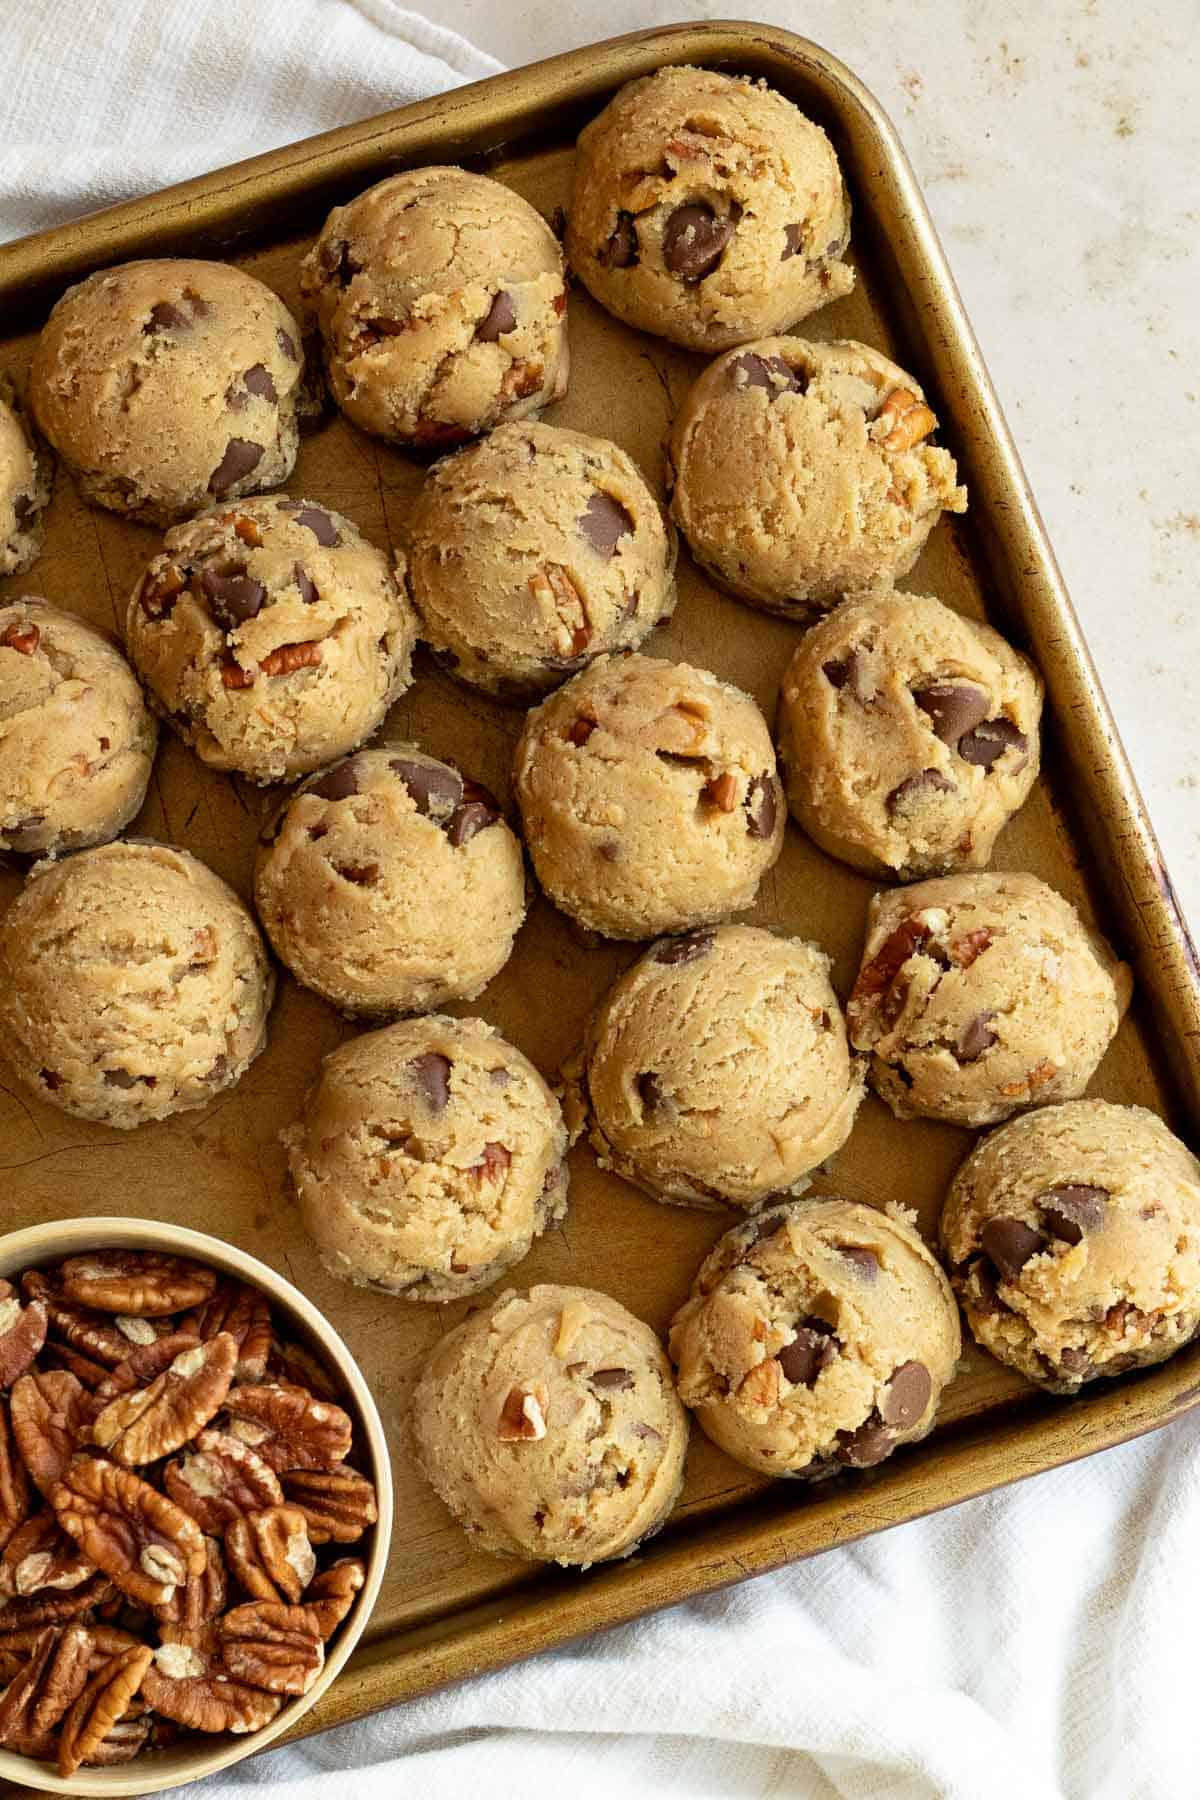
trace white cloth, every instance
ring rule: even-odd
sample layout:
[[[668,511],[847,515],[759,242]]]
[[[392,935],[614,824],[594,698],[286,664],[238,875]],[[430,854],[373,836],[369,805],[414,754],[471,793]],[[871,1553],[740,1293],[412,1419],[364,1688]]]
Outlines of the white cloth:
[[[383,1800],[400,1792],[425,1800],[572,1795],[852,1796],[861,1800],[1191,1800],[1200,1786],[1200,1714],[1193,1693],[1195,1623],[1200,1613],[1200,1418],[1104,1456],[851,1547],[245,1764],[185,1794],[201,1800],[231,1800],[263,1785],[281,1800]],[[495,65],[450,32],[382,0],[9,0],[0,11],[0,235],[13,235],[489,72]]]

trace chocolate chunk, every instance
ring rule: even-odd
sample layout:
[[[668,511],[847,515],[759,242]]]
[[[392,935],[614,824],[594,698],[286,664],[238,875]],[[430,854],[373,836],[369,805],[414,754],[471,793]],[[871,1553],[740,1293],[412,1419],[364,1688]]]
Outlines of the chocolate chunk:
[[[1055,1237],[1071,1245],[1079,1245],[1085,1232],[1100,1230],[1104,1225],[1109,1194],[1106,1189],[1084,1184],[1064,1184],[1045,1191],[1037,1199],[1045,1225]]]
[[[598,490],[590,498],[578,523],[580,533],[597,553],[606,557],[611,557],[620,538],[633,532],[634,522],[624,507],[613,496]]]
[[[990,696],[979,686],[950,682],[937,682],[925,688],[912,690],[913,701],[929,718],[936,735],[944,743],[956,745],[963,734],[970,731],[986,718],[990,702]]]
[[[55,1091],[62,1086],[62,1078],[60,1074],[47,1068],[42,1068],[39,1072],[40,1078],[50,1091]]]
[[[842,1245],[837,1247],[839,1253],[853,1268],[856,1274],[869,1283],[874,1283],[878,1277],[880,1266],[879,1260],[875,1252],[868,1247]]]
[[[786,1216],[780,1213],[769,1213],[764,1215],[760,1215],[753,1221],[754,1233],[751,1243],[756,1244],[776,1234],[786,1224]]]
[[[1072,1375],[1085,1376],[1090,1373],[1093,1367],[1091,1360],[1084,1350],[1071,1346],[1066,1346],[1059,1352],[1059,1361],[1063,1370]]]
[[[201,1078],[205,1083],[215,1083],[224,1080],[228,1074],[229,1062],[228,1056],[224,1054],[219,1054],[210,1067]]]
[[[706,202],[696,201],[683,204],[667,220],[662,236],[662,253],[666,268],[687,283],[697,283],[713,271],[734,234],[735,222],[731,216],[719,217]]]
[[[495,343],[500,335],[511,332],[516,322],[515,311],[511,295],[500,289],[492,300],[488,313],[476,328],[476,338],[484,342]]]
[[[418,1087],[421,1091],[431,1113],[438,1115],[445,1111],[449,1096],[449,1081],[452,1064],[446,1056],[437,1052],[428,1052],[411,1059],[408,1066]]]
[[[775,1354],[783,1375],[794,1385],[811,1387],[822,1370],[837,1357],[838,1351],[828,1327],[818,1330],[805,1326],[799,1326],[792,1341]]]
[[[243,384],[249,393],[273,403],[277,401],[277,391],[272,377],[265,365],[257,364],[246,370],[242,378]]]
[[[209,478],[208,491],[218,497],[223,496],[236,484],[256,468],[264,453],[263,446],[254,442],[238,438],[233,438],[228,441],[225,452],[220,463]]]
[[[322,547],[336,547],[341,543],[340,535],[335,524],[328,513],[317,507],[306,506],[296,509],[294,523],[310,530]]]
[[[333,768],[318,781],[304,791],[328,801],[339,801],[359,793],[356,758],[351,757]]]
[[[509,1085],[512,1077],[510,1071],[501,1065],[489,1070],[489,1078],[493,1085],[500,1087],[505,1087]],[[556,1173],[551,1171],[548,1180]]]
[[[258,615],[266,596],[265,586],[241,570],[227,573],[206,569],[200,573],[199,582],[217,622],[227,633]]]
[[[700,930],[685,935],[664,940],[657,946],[654,954],[656,963],[671,966],[687,963],[706,955],[710,950],[715,937],[714,930]]]
[[[464,801],[454,812],[445,827],[449,841],[456,848],[468,842],[479,832],[495,824],[501,818],[501,810],[493,795],[483,785],[470,781],[464,781]]]
[[[841,1431],[837,1433],[838,1448],[833,1452],[835,1460],[849,1467],[860,1468],[872,1467],[883,1461],[890,1453],[894,1445],[894,1437],[874,1412],[864,1423],[853,1432]]]
[[[106,1086],[127,1090],[134,1088],[139,1084],[139,1078],[124,1068],[115,1068],[104,1071],[103,1079]]]
[[[980,1233],[982,1249],[1002,1277],[1011,1281],[1017,1279],[1026,1262],[1045,1248],[1045,1240],[1042,1234],[1012,1216],[988,1221]]]
[[[143,335],[152,336],[167,331],[176,331],[188,328],[192,322],[191,318],[172,302],[158,302],[151,308],[148,322],[142,327]]]
[[[617,223],[606,245],[598,254],[598,260],[610,268],[623,268],[635,266],[639,259],[639,246],[633,216],[624,210],[617,214]]]
[[[647,1071],[638,1074],[635,1079],[635,1087],[644,1108],[648,1111],[654,1111],[660,1107],[664,1098],[664,1092],[658,1077],[654,1072]]]
[[[631,1370],[619,1367],[608,1367],[594,1371],[589,1380],[594,1387],[620,1391],[632,1389],[635,1384]]]
[[[320,598],[319,589],[299,562],[293,564],[292,575],[295,583],[305,604],[315,604]]]
[[[419,763],[409,758],[389,758],[389,768],[399,777],[422,816],[433,816],[435,809],[439,815],[450,815],[463,800],[464,781],[457,771],[439,763]]]
[[[320,262],[326,272],[335,277],[341,286],[348,286],[354,275],[360,272],[362,266],[352,256],[348,243],[344,241],[327,241],[322,244],[319,255]]]
[[[973,1301],[978,1311],[985,1314],[994,1314],[1009,1310],[998,1294],[994,1274],[985,1260],[977,1259],[968,1266],[974,1277],[974,1289],[968,1291],[968,1298]]]
[[[332,864],[339,876],[354,885],[371,886],[377,884],[380,874],[380,865],[376,862],[360,864]]]
[[[991,1047],[998,1041],[998,1034],[992,1029],[990,1022],[997,1016],[993,1011],[985,1010],[979,1012],[962,1027],[957,1039],[955,1053],[960,1064],[974,1063]]]
[[[750,836],[760,839],[769,839],[775,830],[778,813],[778,805],[774,781],[769,773],[765,772],[749,782],[745,803],[747,815],[747,829]]]
[[[296,344],[290,335],[280,327],[276,332],[277,343],[281,352],[288,360],[295,362],[299,360],[299,355]]]
[[[780,260],[785,261],[800,253],[803,247],[804,233],[804,223],[793,223],[784,226],[785,244]]]
[[[928,1369],[920,1361],[910,1360],[900,1365],[894,1372],[881,1400],[879,1411],[884,1423],[904,1429],[916,1424],[926,1411],[932,1392],[932,1382]]]
[[[575,719],[567,733],[567,740],[577,747],[583,747],[586,743],[596,728],[596,721],[580,715]]]
[[[822,664],[822,673],[831,686],[840,691],[844,688],[856,672],[856,663],[857,653],[853,651],[843,658],[832,659]]]
[[[781,356],[764,358],[751,351],[733,360],[729,367],[730,374],[740,387],[755,387],[767,390],[773,399],[786,392],[805,393],[807,386],[807,377],[804,372],[795,369]]]
[[[14,514],[18,526],[24,525],[35,510],[35,501],[33,495],[20,493],[16,495],[13,501]]]
[[[958,754],[971,765],[989,768],[1007,749],[1016,748],[1023,752],[1028,750],[1028,740],[1007,718],[999,717],[984,722],[960,738],[958,744]]]
[[[934,793],[955,791],[955,784],[938,770],[927,769],[904,779],[888,795],[885,804],[890,814],[909,809]]]

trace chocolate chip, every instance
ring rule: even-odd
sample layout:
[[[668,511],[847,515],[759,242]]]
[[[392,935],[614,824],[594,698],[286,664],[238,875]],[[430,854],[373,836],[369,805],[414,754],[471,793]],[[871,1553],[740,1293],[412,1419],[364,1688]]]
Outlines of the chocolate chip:
[[[778,814],[778,806],[774,781],[769,773],[765,772],[750,781],[745,801],[747,816],[747,829],[750,836],[760,839],[769,839],[775,830]]]
[[[793,223],[784,226],[785,244],[780,260],[785,261],[800,253],[803,247],[804,233],[804,223]]]
[[[955,784],[937,769],[927,769],[908,777],[896,786],[888,795],[885,804],[890,814],[907,810],[937,792],[955,792]]]
[[[643,1440],[658,1443],[662,1443],[662,1435],[654,1428],[643,1422],[637,1422],[633,1428],[636,1436]]]
[[[663,260],[667,269],[687,283],[699,282],[713,271],[734,234],[735,222],[731,216],[719,217],[705,201],[693,201],[680,206],[667,220],[662,237]]]
[[[454,812],[445,827],[449,841],[455,848],[464,845],[481,831],[495,824],[501,818],[501,810],[493,795],[483,785],[467,780],[464,784],[464,801]]]
[[[756,1244],[776,1234],[786,1224],[786,1215],[779,1213],[769,1213],[761,1216],[753,1221],[754,1229],[752,1244]]]
[[[510,1071],[502,1066],[496,1066],[489,1071],[489,1078],[493,1085],[500,1087],[505,1087],[509,1085],[512,1079]],[[551,1178],[555,1172],[551,1171]]]
[[[411,1059],[408,1066],[432,1114],[441,1114],[447,1107],[449,1095],[449,1081],[452,1064],[446,1056],[437,1052],[428,1052]]]
[[[635,266],[639,259],[639,247],[633,215],[625,211],[619,211],[617,217],[617,223],[606,245],[598,254],[598,259],[608,267],[621,268]]]
[[[799,1326],[791,1342],[776,1353],[776,1358],[785,1377],[795,1386],[813,1386],[820,1372],[836,1358],[838,1352],[828,1327],[821,1331],[805,1326]]]
[[[907,1428],[915,1424],[924,1415],[932,1393],[932,1382],[928,1369],[920,1361],[910,1360],[900,1365],[894,1372],[881,1400],[879,1411],[884,1423],[896,1427]]]
[[[1084,1376],[1091,1372],[1093,1365],[1087,1353],[1081,1349],[1066,1345],[1059,1353],[1059,1361],[1063,1369],[1069,1374]]]
[[[681,936],[664,940],[655,948],[654,959],[659,964],[673,966],[691,962],[707,954],[711,949],[715,936],[714,930],[700,930]]]
[[[272,376],[264,365],[257,364],[246,370],[242,378],[243,384],[249,393],[273,403],[277,401],[277,392]]]
[[[256,468],[264,453],[263,446],[248,440],[233,438],[228,441],[222,460],[209,478],[208,491],[218,497],[223,496],[236,484]]]
[[[988,1221],[981,1231],[980,1239],[983,1250],[1002,1277],[1009,1280],[1016,1280],[1027,1261],[1045,1248],[1045,1240],[1041,1233],[1032,1229],[1020,1220],[1010,1216]]]
[[[626,1391],[633,1388],[635,1384],[631,1370],[619,1367],[607,1367],[593,1371],[590,1380],[593,1386],[611,1390]]]
[[[773,399],[786,392],[805,393],[807,386],[807,377],[803,371],[796,370],[780,356],[764,358],[750,351],[733,360],[729,370],[739,387],[755,387],[767,390]],[[741,381],[736,380],[740,373]]]
[[[635,1087],[645,1109],[649,1111],[657,1110],[663,1102],[664,1092],[658,1077],[654,1072],[647,1071],[638,1074],[635,1079]]]
[[[305,604],[315,604],[320,598],[319,591],[310,577],[299,562],[293,564],[292,575],[295,583]]]
[[[18,525],[23,525],[35,510],[35,501],[33,496],[28,494],[17,494],[13,501],[13,506],[15,518]]]
[[[331,802],[338,801],[356,795],[359,791],[356,759],[352,757],[334,767],[318,781],[304,791]]]
[[[974,1278],[974,1290],[969,1292],[968,1296],[974,1303],[978,1311],[985,1314],[995,1314],[1009,1310],[998,1294],[995,1278],[991,1269],[984,1260],[980,1259],[969,1265]]]
[[[511,332],[516,322],[515,311],[511,295],[500,289],[492,300],[488,313],[476,328],[476,338],[484,342],[495,343],[500,335]]]
[[[894,1445],[894,1437],[875,1413],[853,1432],[841,1431],[837,1433],[838,1448],[833,1452],[835,1460],[849,1467],[862,1468],[875,1466],[889,1455]]]
[[[207,569],[200,572],[199,583],[208,601],[214,617],[224,631],[231,631],[258,615],[266,596],[265,586],[242,571],[224,573]]]
[[[280,327],[276,332],[277,343],[281,352],[288,360],[295,362],[299,360],[299,355],[296,344],[290,335]]]
[[[1071,1245],[1079,1245],[1085,1232],[1100,1230],[1104,1225],[1109,1194],[1106,1189],[1084,1184],[1062,1184],[1040,1194],[1037,1201],[1045,1224],[1055,1237]]]
[[[596,721],[580,715],[574,721],[566,734],[568,741],[577,747],[583,747],[586,743],[596,728]]]
[[[294,522],[298,525],[307,528],[314,536],[322,547],[336,547],[342,542],[337,527],[328,513],[317,507],[305,506],[296,510]]]
[[[42,1068],[39,1072],[40,1078],[50,1091],[57,1091],[62,1086],[62,1078],[60,1074],[47,1068]]]
[[[319,255],[321,264],[329,274],[335,277],[344,288],[361,269],[361,265],[352,257],[348,243],[344,241],[326,241],[321,247]]]
[[[389,768],[399,777],[422,816],[432,816],[435,808],[440,815],[450,815],[463,799],[464,783],[458,772],[440,763],[419,763],[409,758],[389,758]]]
[[[960,738],[958,744],[958,754],[971,765],[989,768],[1007,750],[1011,748],[1028,751],[1028,740],[1007,718],[999,717],[984,722]]]
[[[828,682],[837,690],[842,690],[856,673],[857,652],[852,651],[845,657],[828,661],[822,664],[822,672]]]
[[[139,1078],[124,1068],[113,1068],[105,1071],[103,1079],[106,1086],[127,1090],[134,1088],[139,1084]]]
[[[228,1074],[229,1062],[227,1055],[221,1053],[201,1078],[206,1083],[215,1083],[224,1080]]]
[[[376,862],[361,864],[332,864],[337,874],[353,885],[372,886],[377,884],[380,874],[380,865]]]
[[[158,302],[151,308],[148,322],[142,327],[143,335],[152,336],[167,331],[175,331],[188,328],[192,322],[189,316],[172,302]]]
[[[875,1252],[867,1246],[837,1246],[838,1252],[853,1268],[856,1274],[869,1283],[873,1283],[877,1280],[880,1268],[879,1260]]]
[[[578,522],[579,532],[597,553],[606,557],[611,557],[620,538],[633,532],[635,524],[626,510],[613,496],[598,490],[590,498]]]
[[[991,1028],[990,1022],[996,1015],[993,1011],[985,1010],[979,1012],[964,1025],[960,1031],[956,1043],[955,1055],[960,1064],[970,1064],[975,1062],[998,1041],[998,1033]]]
[[[913,701],[929,718],[936,736],[944,743],[956,745],[963,734],[970,731],[986,718],[990,702],[990,696],[978,686],[939,681],[925,688],[912,690]]]

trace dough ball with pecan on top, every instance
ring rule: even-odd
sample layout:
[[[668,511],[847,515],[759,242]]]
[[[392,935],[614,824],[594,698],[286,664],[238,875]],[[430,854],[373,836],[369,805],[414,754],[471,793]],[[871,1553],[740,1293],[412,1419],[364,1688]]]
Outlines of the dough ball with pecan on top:
[[[1024,802],[1038,774],[1042,683],[1032,665],[989,626],[964,618],[931,597],[888,590],[849,599],[802,637],[783,678],[777,719],[780,759],[792,815],[823,850],[872,875],[905,879],[986,866],[1000,830]]]
[[[132,262],[91,275],[61,296],[41,333],[30,368],[30,403],[37,424],[73,474],[86,501],[150,523],[169,524],[217,502],[280,486],[291,474],[298,448],[298,413],[305,400],[300,330],[288,309],[269,288],[231,264],[168,259]]]
[[[300,290],[314,309],[320,326],[329,381],[338,404],[361,429],[393,442],[418,448],[459,443],[507,420],[525,417],[565,394],[568,375],[565,275],[561,251],[548,225],[523,198],[494,180],[453,167],[430,167],[393,175],[332,212],[301,270]]]
[[[1086,927],[1071,903],[1041,880],[1025,873],[959,874],[875,895],[871,901],[862,964],[847,1009],[851,1043],[869,1057],[869,1081],[898,1118],[925,1116],[972,1127],[989,1125],[1027,1108],[1076,1097],[1084,1091],[1115,1033],[1130,999],[1133,978],[1099,933]]]
[[[529,701],[546,693],[600,653],[637,646],[674,609],[675,534],[633,460],[612,442],[540,423],[502,425],[484,441],[438,463],[427,476],[409,519],[407,538],[409,591],[421,621],[421,634],[438,661],[465,682],[497,697]]]
[[[950,452],[925,441],[938,425],[916,381],[877,350],[850,340],[826,343],[776,336],[718,357],[700,376],[686,396],[674,423],[669,450],[675,476],[672,512],[697,562],[721,587],[766,610],[808,621],[837,604],[847,593],[892,581],[909,572],[943,511],[965,512],[967,499]]]
[[[11,1067],[35,1094],[74,1115],[125,1129],[202,1105],[236,1082],[263,1048],[275,977],[253,918],[234,892],[203,863],[173,846],[118,841],[37,866],[0,923],[0,1033]]]
[[[932,1429],[941,1392],[953,1377],[961,1346],[958,1312],[944,1273],[914,1227],[913,1215],[894,1205],[882,1211],[837,1197],[822,1197],[765,1211],[724,1234],[700,1268],[690,1295],[672,1322],[669,1342],[681,1399],[694,1411],[707,1435],[736,1460],[763,1474],[814,1478],[882,1462],[898,1445],[918,1441]]]
[[[558,1102],[532,1064],[483,1020],[430,1016],[359,1036],[325,1057],[300,1121],[282,1134],[304,1222],[329,1270],[343,1279],[423,1301],[450,1301],[492,1284],[527,1253],[535,1237],[564,1217],[567,1203],[566,1132]]]
[[[606,1294],[584,1288],[546,1285],[504,1294],[491,1307],[468,1318],[437,1345],[415,1390],[410,1433],[418,1467],[479,1548],[498,1554],[581,1566],[628,1555],[665,1522],[682,1484],[688,1427],[661,1344],[651,1329]]]
[[[307,782],[290,798],[267,833],[258,858],[255,886],[258,914],[279,957],[301,981],[347,1012],[369,1017],[430,1010],[451,1000],[474,999],[507,961],[525,912],[525,870],[520,846],[489,791],[410,743],[390,743],[363,750]]]
[[[52,462],[44,445],[37,447],[19,406],[11,380],[0,375],[0,576],[19,575],[29,570],[41,547],[44,531],[43,512],[50,499]]]
[[[213,768],[238,771],[261,784],[302,776],[357,747],[381,722],[388,708],[409,686],[416,620],[387,559],[347,518],[311,501],[272,496],[206,514],[169,532],[130,600],[125,633],[130,657],[162,713],[203,762]]]
[[[579,136],[567,240],[569,262],[595,298],[624,321],[693,349],[711,351],[782,330],[853,288],[853,272],[842,260],[849,238],[850,205],[836,156],[826,134],[787,99],[760,82],[693,67],[668,67],[626,85]]]
[[[613,938],[646,939],[714,922],[751,905],[763,875],[777,861],[782,845],[786,813],[767,724],[750,696],[707,671],[635,654],[600,657],[530,713],[515,754],[515,786],[526,838],[538,877],[553,902],[584,927]]]

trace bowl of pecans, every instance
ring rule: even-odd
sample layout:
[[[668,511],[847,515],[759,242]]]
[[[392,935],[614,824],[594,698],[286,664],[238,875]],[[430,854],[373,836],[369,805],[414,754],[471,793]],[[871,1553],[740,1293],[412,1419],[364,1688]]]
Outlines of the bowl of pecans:
[[[372,1397],[348,1348],[311,1302],[273,1270],[218,1238],[149,1221],[99,1217],[34,1227],[0,1238],[0,1781],[53,1793],[114,1796],[155,1793],[205,1776],[263,1747],[297,1722],[338,1675],[365,1627],[382,1581],[391,1536],[392,1482],[383,1429]]]

